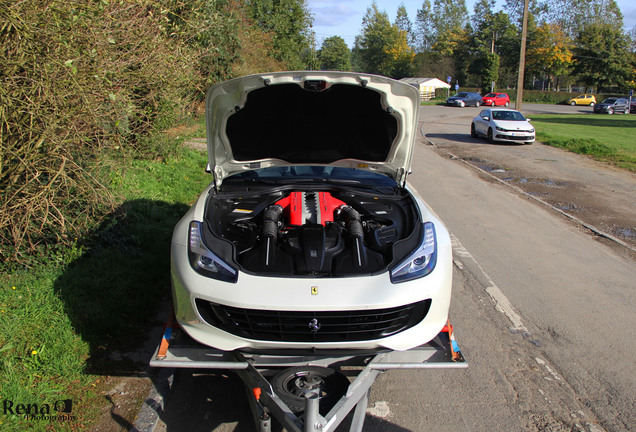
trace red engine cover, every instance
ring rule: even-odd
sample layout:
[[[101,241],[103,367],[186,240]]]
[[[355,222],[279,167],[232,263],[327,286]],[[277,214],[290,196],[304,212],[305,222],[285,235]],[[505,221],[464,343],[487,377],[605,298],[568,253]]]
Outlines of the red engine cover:
[[[276,202],[276,205],[283,207],[289,225],[294,225],[299,226],[308,223],[318,223],[323,225],[327,222],[334,222],[334,211],[346,203],[333,197],[327,192],[292,192],[290,195]]]

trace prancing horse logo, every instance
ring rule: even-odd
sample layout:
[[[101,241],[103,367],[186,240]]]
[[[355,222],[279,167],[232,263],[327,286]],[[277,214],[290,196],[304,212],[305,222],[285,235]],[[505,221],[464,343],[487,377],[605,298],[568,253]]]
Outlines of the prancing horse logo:
[[[312,334],[314,334],[318,332],[319,329],[320,331],[321,326],[317,319],[315,318],[314,318],[309,322],[308,326]]]

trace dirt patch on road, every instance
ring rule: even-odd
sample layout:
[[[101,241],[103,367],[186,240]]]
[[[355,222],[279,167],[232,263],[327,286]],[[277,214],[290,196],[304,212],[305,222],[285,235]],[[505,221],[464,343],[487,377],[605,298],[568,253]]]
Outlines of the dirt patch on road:
[[[625,243],[632,249],[628,254],[633,255],[636,250],[636,187],[636,181],[632,174],[595,161],[583,156],[572,154],[536,143],[532,146],[469,145],[472,143],[455,143],[437,139],[433,143],[439,153],[448,157],[456,157],[478,168],[488,174],[482,176],[485,180],[495,181],[491,176],[548,204],[555,209],[573,217]],[[519,157],[519,151],[526,152],[525,157]],[[539,153],[546,154],[547,158],[540,157]],[[620,248],[620,244],[611,246]]]

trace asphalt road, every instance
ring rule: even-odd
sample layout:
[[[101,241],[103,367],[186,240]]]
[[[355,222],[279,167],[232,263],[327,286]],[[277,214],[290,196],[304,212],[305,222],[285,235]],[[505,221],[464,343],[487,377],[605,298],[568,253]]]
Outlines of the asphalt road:
[[[632,431],[636,429],[636,355],[634,346],[636,323],[636,264],[632,256],[617,248],[603,243],[568,219],[505,185],[491,181],[460,160],[452,159],[439,149],[468,133],[467,110],[424,107],[421,115],[423,136],[416,150],[410,181],[446,224],[455,238],[454,251],[455,267],[451,316],[462,351],[470,363],[467,370],[392,371],[382,375],[373,387],[364,431],[589,431]],[[242,383],[230,373],[202,373],[179,370],[156,431],[253,431]],[[537,146],[501,147],[500,152],[518,152],[532,147],[535,159],[553,160],[555,149]],[[558,164],[579,163],[577,155],[568,155]],[[583,110],[590,108],[555,106],[548,109]],[[622,181],[636,185],[634,176],[618,177]],[[530,113],[539,109],[525,103],[524,112]],[[595,167],[601,175],[607,167],[599,164]],[[475,145],[469,140],[462,140],[465,146]]]

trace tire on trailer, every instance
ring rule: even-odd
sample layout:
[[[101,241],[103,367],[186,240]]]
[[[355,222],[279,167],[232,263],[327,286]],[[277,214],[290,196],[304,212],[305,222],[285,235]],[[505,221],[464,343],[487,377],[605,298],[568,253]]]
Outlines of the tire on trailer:
[[[347,377],[333,369],[315,366],[304,366],[302,367],[294,367],[288,368],[280,372],[271,379],[271,384],[274,391],[287,405],[292,411],[298,414],[303,414],[305,407],[305,397],[303,396],[304,386],[307,382],[318,382],[320,387],[319,396],[319,410],[322,415],[326,415],[346,392],[350,383]]]

